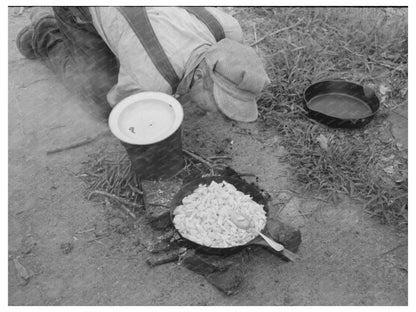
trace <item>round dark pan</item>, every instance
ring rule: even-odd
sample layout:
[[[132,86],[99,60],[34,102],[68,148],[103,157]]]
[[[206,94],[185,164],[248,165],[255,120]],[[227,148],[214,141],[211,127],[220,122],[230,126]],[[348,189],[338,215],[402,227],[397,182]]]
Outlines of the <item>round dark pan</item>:
[[[304,106],[310,117],[327,126],[341,128],[360,128],[367,124],[374,116],[378,110],[380,105],[379,100],[373,90],[355,83],[339,80],[334,80],[330,81],[321,81],[310,86],[305,90],[303,102]]]
[[[173,213],[176,208],[177,207],[182,204],[182,199],[193,193],[198,188],[200,184],[208,185],[213,181],[219,183],[225,181],[233,185],[238,190],[246,194],[251,196],[253,200],[259,204],[263,205],[265,211],[267,216],[268,210],[268,203],[257,187],[242,180],[223,176],[212,176],[210,177],[204,177],[196,179],[184,185],[173,198],[170,204],[170,215],[172,223],[174,226],[173,220],[174,216]],[[256,237],[251,241],[244,245],[241,245],[224,248],[215,248],[199,244],[181,236],[180,232],[176,229],[181,239],[183,245],[189,248],[192,248],[205,253],[221,255],[229,255],[237,252],[250,245],[255,245],[268,246],[260,236]]]

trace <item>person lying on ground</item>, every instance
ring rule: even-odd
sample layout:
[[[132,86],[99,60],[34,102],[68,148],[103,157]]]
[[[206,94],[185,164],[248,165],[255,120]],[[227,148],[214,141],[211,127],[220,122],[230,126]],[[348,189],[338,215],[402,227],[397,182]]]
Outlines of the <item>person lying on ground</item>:
[[[270,82],[260,58],[251,47],[242,44],[243,38],[242,30],[236,19],[217,8],[209,7],[53,7],[53,14],[39,10],[32,13],[30,25],[23,28],[17,36],[17,46],[22,55],[29,59],[39,59],[58,75],[69,88],[94,101],[107,116],[111,109],[124,98],[132,94],[147,91],[156,91],[177,96],[188,96],[191,101],[207,112],[220,112],[230,119],[243,122],[254,122],[258,116],[256,100],[264,88]]]

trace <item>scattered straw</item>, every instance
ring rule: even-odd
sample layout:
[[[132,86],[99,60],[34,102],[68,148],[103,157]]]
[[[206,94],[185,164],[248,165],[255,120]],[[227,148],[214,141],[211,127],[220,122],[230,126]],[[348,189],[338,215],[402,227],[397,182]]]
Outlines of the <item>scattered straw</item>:
[[[98,158],[92,160],[88,163],[84,172],[78,176],[87,183],[88,200],[95,196],[99,196],[113,200],[119,203],[121,207],[123,205],[133,208],[129,215],[133,217],[138,212],[144,210],[143,193],[141,186],[141,181],[131,169],[131,164],[125,153],[122,155],[116,155],[112,157],[108,155]]]
[[[77,175],[80,178],[87,184],[87,198],[92,199],[96,197],[100,198],[109,199],[118,203],[118,207],[135,219],[139,213],[143,212],[150,206],[166,206],[148,202],[145,194],[142,188],[140,178],[131,169],[131,164],[125,152],[121,154],[100,156],[92,155],[92,159],[87,163],[83,172]],[[230,158],[224,155],[207,157],[202,156],[188,150],[184,150],[185,165],[183,169],[174,177],[181,180],[209,175],[215,175],[226,166],[223,161]]]

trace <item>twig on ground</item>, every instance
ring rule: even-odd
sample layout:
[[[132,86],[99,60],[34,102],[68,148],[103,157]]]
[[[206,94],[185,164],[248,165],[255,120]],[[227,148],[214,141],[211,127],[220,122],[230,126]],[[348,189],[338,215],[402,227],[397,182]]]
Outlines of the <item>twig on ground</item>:
[[[99,239],[100,240],[104,238],[108,237],[108,235],[103,235],[98,237],[85,241],[88,243],[96,242],[99,243]]]
[[[103,191],[95,190],[90,193],[87,198],[88,198],[89,201],[90,199],[93,195],[101,195],[111,199],[116,200],[125,205],[129,206],[139,209],[143,208],[141,206],[135,203],[129,201],[116,195],[108,193]]]
[[[401,114],[398,112],[394,110],[391,110],[391,112],[396,114],[404,119],[408,120],[408,117],[403,115],[404,114]]]
[[[195,154],[195,153],[189,151],[185,149],[183,149],[183,152],[189,156],[195,159],[211,168],[214,166],[211,162],[200,156]]]
[[[387,111],[393,111],[400,107],[407,105],[407,103],[400,103],[402,104],[398,104],[392,107],[387,108]]]
[[[232,159],[232,157],[227,155],[216,155],[218,156],[214,156],[208,157],[209,160],[220,159]]]
[[[148,211],[148,206],[147,195],[143,187],[142,181],[143,180],[139,178],[137,181],[139,186],[142,191],[142,196],[143,206],[145,211]]]
[[[387,251],[380,254],[379,256],[383,256],[398,249],[402,247],[406,247],[408,245],[404,244],[401,244]]]
[[[61,128],[66,127],[66,125],[56,125],[58,126],[51,127],[50,130],[53,130]]]
[[[147,203],[148,206],[158,206],[166,208],[171,208],[168,206],[163,204],[151,203]]]
[[[131,190],[137,194],[142,195],[143,195],[143,191],[140,190],[136,187],[135,187],[129,183],[128,186]]]
[[[402,68],[397,66],[398,65],[393,65],[387,64],[383,62],[378,61],[372,58],[369,58],[372,60],[368,63],[371,64],[382,66],[394,70],[392,71],[397,71],[405,73],[406,72],[406,68]]]
[[[38,82],[50,80],[47,78],[40,78],[42,79],[38,79],[33,81],[26,84],[22,84],[22,85],[18,87],[22,89],[23,89],[28,87]]]
[[[288,27],[282,28],[269,33],[264,36],[258,40],[251,44],[250,43],[250,47],[252,47],[258,44],[268,37],[271,36],[272,36],[283,31],[285,31],[295,27],[299,25],[303,20],[303,18],[301,18],[297,23]]]
[[[105,131],[92,138],[88,138],[82,141],[72,144],[68,146],[55,149],[47,151],[46,154],[49,155],[64,151],[72,149],[86,145],[93,142],[98,139],[110,133],[109,131]]]
[[[134,219],[137,219],[136,213],[135,215],[132,211],[122,204],[120,207],[131,217]]]
[[[99,238],[96,239],[92,239],[94,240],[87,241],[87,243],[96,243],[103,246],[107,251],[109,248],[107,245],[97,239],[101,239]]]
[[[88,229],[89,230],[79,231],[75,232],[75,234],[82,234],[90,232],[95,230],[95,226],[94,228]]]
[[[364,57],[364,55],[358,53],[351,50],[345,46],[342,46],[343,49],[344,47],[344,49],[352,54],[353,54],[359,57]]]

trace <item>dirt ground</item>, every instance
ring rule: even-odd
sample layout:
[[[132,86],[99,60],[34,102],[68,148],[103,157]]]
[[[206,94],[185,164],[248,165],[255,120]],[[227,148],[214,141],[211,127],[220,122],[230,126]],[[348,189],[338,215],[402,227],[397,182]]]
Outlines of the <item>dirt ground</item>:
[[[266,129],[260,124],[241,125],[204,115],[185,103],[184,146],[201,153],[207,153],[225,139],[232,141],[231,166],[238,171],[252,173],[260,177],[259,185],[271,195],[274,209],[270,213],[301,229],[303,240],[298,253],[303,260],[288,264],[262,248],[251,250],[245,281],[239,293],[229,298],[206,282],[204,278],[174,263],[151,268],[145,263],[146,253],[142,244],[155,234],[141,217],[135,223],[107,206],[85,199],[85,184],[76,176],[84,167],[90,155],[103,155],[124,151],[117,139],[109,135],[84,146],[51,155],[45,154],[48,150],[69,145],[107,130],[107,124],[94,118],[83,109],[87,104],[77,96],[69,93],[41,63],[24,59],[15,48],[15,36],[20,29],[29,22],[29,9],[20,16],[13,16],[14,9],[9,9],[9,128],[9,164],[8,251],[9,255],[8,298],[10,306],[49,305],[328,305],[408,305],[408,281],[407,234],[380,224],[363,213],[360,206],[346,199],[336,206],[286,190],[292,187],[287,183],[288,170],[277,159],[283,151],[272,129]],[[398,139],[407,143],[407,122],[395,115],[397,122],[393,130]],[[30,277],[26,282],[19,277],[14,261],[15,258],[26,268]],[[65,249],[65,243],[72,243],[73,249]]]

